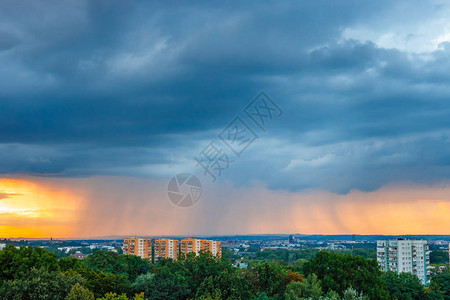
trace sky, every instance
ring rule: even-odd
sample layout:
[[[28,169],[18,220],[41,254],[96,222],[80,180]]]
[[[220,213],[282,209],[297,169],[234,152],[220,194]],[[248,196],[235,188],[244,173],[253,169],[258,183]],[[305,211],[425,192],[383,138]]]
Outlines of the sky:
[[[0,1],[0,237],[78,238],[114,235],[203,235],[291,233],[318,234],[450,234],[450,44],[450,4],[445,1],[230,1],[165,2],[135,1],[14,1]],[[181,173],[192,173],[201,181],[202,197],[191,207],[180,207],[171,203],[167,191],[171,177]],[[212,144],[220,154],[223,170],[210,169],[208,174],[199,162]],[[272,110],[259,106],[262,96]],[[235,138],[242,128],[248,135]],[[264,116],[252,114],[256,106]]]

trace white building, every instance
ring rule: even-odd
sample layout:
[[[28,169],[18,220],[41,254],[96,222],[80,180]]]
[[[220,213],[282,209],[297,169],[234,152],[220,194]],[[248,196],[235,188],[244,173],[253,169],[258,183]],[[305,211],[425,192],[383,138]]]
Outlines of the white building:
[[[407,272],[416,275],[424,285],[428,286],[430,282],[430,274],[429,247],[426,240],[402,239],[392,239],[388,240],[377,240],[377,261],[382,271],[392,271],[398,273]]]

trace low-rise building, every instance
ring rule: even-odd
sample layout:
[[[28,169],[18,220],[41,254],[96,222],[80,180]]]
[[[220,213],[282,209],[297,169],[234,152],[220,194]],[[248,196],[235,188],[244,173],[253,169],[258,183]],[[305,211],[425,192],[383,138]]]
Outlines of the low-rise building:
[[[79,259],[84,259],[87,255],[80,252],[76,252],[76,253],[70,255],[70,257],[73,257]]]

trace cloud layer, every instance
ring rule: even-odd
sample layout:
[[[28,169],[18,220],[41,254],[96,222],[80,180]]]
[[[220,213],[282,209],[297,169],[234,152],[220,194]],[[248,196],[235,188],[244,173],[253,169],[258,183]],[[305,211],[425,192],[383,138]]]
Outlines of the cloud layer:
[[[78,238],[126,235],[159,236],[166,235],[187,236],[210,235],[298,233],[309,234],[448,234],[450,206],[450,188],[448,182],[442,182],[431,186],[406,184],[387,186],[372,192],[363,192],[355,190],[343,195],[320,190],[305,190],[300,192],[274,191],[259,185],[237,188],[230,182],[212,188],[206,183],[203,197],[195,206],[183,209],[172,204],[167,198],[164,181],[128,177],[97,176],[88,178],[20,178],[0,181],[1,186],[11,192],[19,190],[23,193],[0,201],[0,237]]]
[[[58,1],[30,2],[3,1],[0,7],[0,173],[66,177],[105,175],[140,177],[164,181],[180,171],[199,172],[193,159],[236,116],[243,115],[243,109],[261,90],[265,90],[284,111],[282,118],[273,121],[265,133],[255,128],[259,137],[223,176],[222,183],[231,182],[234,186],[247,187],[259,183],[271,190],[300,191],[313,188],[342,194],[356,189],[368,192],[399,181],[430,185],[450,178],[450,87],[450,59],[450,23],[448,3],[436,1],[362,3],[357,1],[323,2],[237,2],[233,4],[200,2],[192,6],[176,3]]]

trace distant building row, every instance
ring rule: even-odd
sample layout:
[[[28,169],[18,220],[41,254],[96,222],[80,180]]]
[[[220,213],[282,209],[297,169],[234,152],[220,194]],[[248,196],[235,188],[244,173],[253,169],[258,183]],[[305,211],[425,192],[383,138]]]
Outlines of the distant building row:
[[[197,256],[201,250],[208,251],[214,256],[221,257],[222,251],[221,242],[203,239],[187,238],[180,241],[173,239],[156,239],[154,242],[154,256],[155,260],[162,258],[171,258],[176,261],[180,254],[186,257],[188,253],[194,252]],[[150,259],[152,258],[152,240],[149,238],[125,238],[123,245],[123,253],[129,255],[134,255]]]

